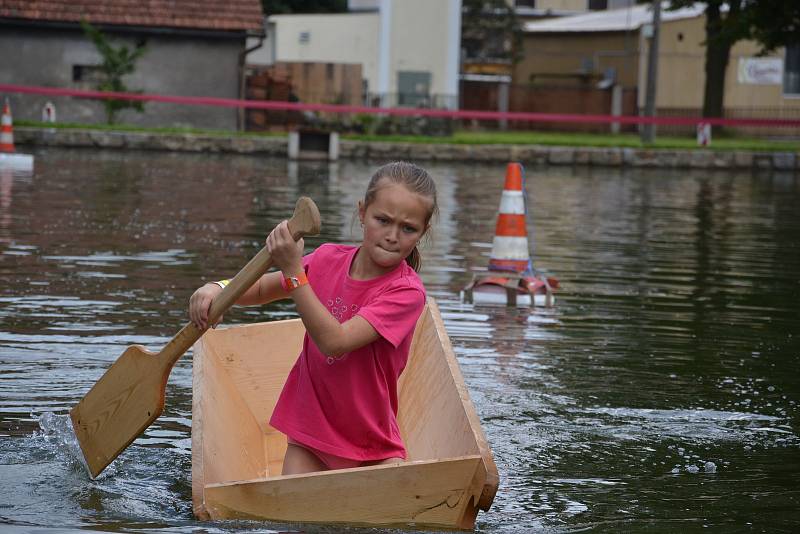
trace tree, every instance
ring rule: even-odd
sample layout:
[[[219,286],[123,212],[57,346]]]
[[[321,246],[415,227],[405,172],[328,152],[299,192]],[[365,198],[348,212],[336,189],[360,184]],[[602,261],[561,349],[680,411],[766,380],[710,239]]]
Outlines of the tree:
[[[347,11],[347,0],[262,0],[262,7],[266,15],[293,13],[334,13]]]
[[[723,113],[725,75],[730,58],[730,52],[734,44],[741,40],[753,39],[760,43],[762,55],[785,45],[800,44],[800,2],[796,0],[705,0],[705,27],[706,35],[705,80],[703,110],[703,117],[721,117]],[[673,10],[694,5],[697,0],[672,0],[669,10]]]
[[[781,46],[800,45],[800,3],[795,0],[759,0],[754,2],[748,11],[751,32],[750,37],[761,43],[764,48],[764,52],[772,51]]]
[[[132,50],[123,44],[118,47],[112,46],[106,36],[83,19],[80,24],[85,33],[92,41],[103,59],[101,67],[101,76],[95,88],[100,91],[121,92],[142,92],[129,89],[123,81],[123,77],[134,72],[136,62],[146,51],[145,46],[138,46]],[[114,124],[117,112],[127,108],[131,108],[143,113],[144,103],[140,101],[134,101],[111,99],[105,99],[104,104],[108,124]]]
[[[522,57],[522,28],[520,20],[513,7],[504,0],[463,0],[462,9],[462,30],[461,43],[465,59],[475,61],[497,60],[506,61],[512,65],[518,62]]]

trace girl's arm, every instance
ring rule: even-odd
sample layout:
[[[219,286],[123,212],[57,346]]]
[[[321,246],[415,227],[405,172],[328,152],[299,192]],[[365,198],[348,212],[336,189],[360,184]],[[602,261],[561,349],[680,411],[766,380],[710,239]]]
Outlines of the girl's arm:
[[[235,304],[245,306],[262,304],[289,297],[282,287],[281,282],[282,275],[280,271],[274,271],[263,275],[236,300]],[[211,281],[195,291],[189,300],[189,313],[191,322],[200,330],[204,330],[211,326],[216,326],[222,319],[221,315],[214,325],[208,325],[208,315],[212,301],[223,289]]]
[[[367,320],[358,315],[342,324],[335,319],[319,300],[311,287],[304,285],[289,293],[296,303],[297,310],[310,337],[321,351],[327,356],[337,356],[364,346],[378,339],[380,335]],[[294,276],[303,271],[302,258],[302,249],[298,250],[284,221],[276,227],[267,239],[267,247],[276,264],[286,276]]]

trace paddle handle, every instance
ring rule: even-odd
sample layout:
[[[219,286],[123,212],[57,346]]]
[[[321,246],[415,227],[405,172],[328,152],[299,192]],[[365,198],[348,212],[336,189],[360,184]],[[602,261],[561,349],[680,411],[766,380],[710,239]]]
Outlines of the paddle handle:
[[[273,264],[271,255],[265,246],[243,267],[223,290],[213,299],[209,312],[209,324],[214,324],[218,318],[230,308]],[[315,235],[319,233],[321,226],[321,221],[318,209],[314,202],[308,197],[301,197],[297,202],[292,216],[287,223],[293,238],[297,240],[306,235]],[[193,323],[189,322],[171,339],[158,355],[163,360],[167,370],[171,369],[174,364],[206,331],[198,329]]]

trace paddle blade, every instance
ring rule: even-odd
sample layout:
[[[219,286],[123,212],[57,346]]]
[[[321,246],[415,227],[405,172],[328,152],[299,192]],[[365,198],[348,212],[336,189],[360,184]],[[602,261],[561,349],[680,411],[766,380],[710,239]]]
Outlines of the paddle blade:
[[[164,363],[157,355],[148,351],[142,346],[135,345],[129,347],[105,373],[84,397],[69,413],[92,478],[94,478],[108,465],[140,434],[162,413],[164,405],[165,390],[169,369],[164,372]]]

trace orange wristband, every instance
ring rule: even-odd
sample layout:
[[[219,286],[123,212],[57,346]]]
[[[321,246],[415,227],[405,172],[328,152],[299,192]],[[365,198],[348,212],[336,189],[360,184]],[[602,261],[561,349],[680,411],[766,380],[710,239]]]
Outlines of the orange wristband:
[[[304,271],[294,276],[290,276],[288,277],[284,275],[281,280],[281,284],[284,290],[288,293],[300,287],[309,283],[306,273]]]

